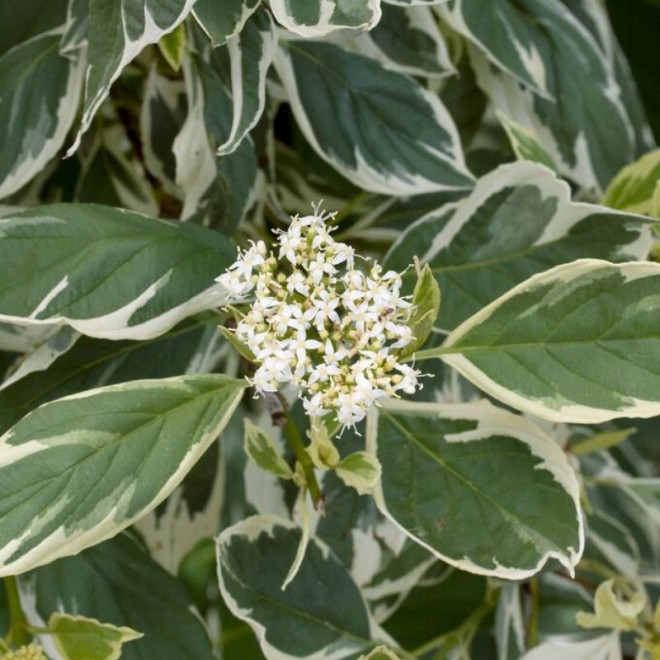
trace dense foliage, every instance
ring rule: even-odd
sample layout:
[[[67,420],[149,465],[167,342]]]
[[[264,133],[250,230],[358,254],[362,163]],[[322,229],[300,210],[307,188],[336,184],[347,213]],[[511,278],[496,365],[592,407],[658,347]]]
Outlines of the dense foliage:
[[[630,49],[642,97],[613,27],[630,41],[630,24],[598,0],[23,0],[0,7],[0,492],[0,658],[65,660],[348,659],[604,660],[660,658],[660,263],[660,150],[654,145],[660,109],[653,101],[653,67],[640,56],[660,7],[638,0],[649,25],[637,24],[638,47]]]

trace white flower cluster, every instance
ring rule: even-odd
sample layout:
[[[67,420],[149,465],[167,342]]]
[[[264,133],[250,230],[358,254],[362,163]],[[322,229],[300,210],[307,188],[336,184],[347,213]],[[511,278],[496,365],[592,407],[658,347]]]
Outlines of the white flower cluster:
[[[411,313],[411,302],[400,295],[401,276],[392,270],[383,274],[380,266],[373,264],[367,273],[355,268],[356,257],[352,248],[333,239],[325,223],[329,216],[316,210],[314,215],[293,218],[288,231],[277,233],[278,254],[269,253],[263,241],[253,243],[217,281],[239,302],[252,293],[253,301],[248,311],[238,322],[235,335],[255,356],[256,371],[250,382],[260,392],[273,392],[287,383],[300,388],[305,408],[309,416],[318,417],[334,412],[339,423],[345,426],[353,425],[364,418],[371,405],[383,398],[397,396],[397,392],[414,393],[418,386],[419,372],[397,360],[397,354],[414,339],[407,323]]]

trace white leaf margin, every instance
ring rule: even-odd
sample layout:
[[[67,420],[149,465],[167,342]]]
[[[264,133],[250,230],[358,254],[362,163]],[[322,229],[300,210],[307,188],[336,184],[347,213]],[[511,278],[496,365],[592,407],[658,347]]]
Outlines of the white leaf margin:
[[[258,30],[262,38],[262,52],[257,67],[257,88],[258,106],[256,111],[247,122],[243,115],[244,97],[245,90],[243,82],[243,53],[241,39],[242,33],[231,37],[226,43],[230,60],[230,72],[232,93],[233,111],[232,123],[230,132],[224,143],[218,146],[216,154],[220,156],[230,154],[240,145],[242,140],[258,122],[263,112],[266,101],[266,76],[275,56],[278,41],[278,37],[275,26],[269,13],[265,12],[270,28],[266,31]]]
[[[445,6],[436,8],[437,13],[457,32],[477,47],[486,58],[517,81],[545,98],[552,99],[552,95],[548,92],[546,81],[547,74],[543,57],[532,40],[528,43],[529,50],[520,41],[516,40],[514,32],[508,32],[515,47],[521,63],[529,75],[529,79],[525,78],[506,65],[485,43],[478,38],[465,21],[463,15],[463,0],[454,0],[453,7]],[[510,11],[514,12],[518,10],[512,7]]]
[[[13,540],[0,550],[0,577],[22,573],[65,556],[70,556],[110,538],[148,514],[167,498],[204,453],[212,441],[216,439],[233,414],[244,394],[245,386],[237,389],[235,397],[220,420],[202,433],[199,440],[187,453],[182,460],[177,471],[170,477],[149,505],[130,518],[125,519],[118,523],[113,519],[121,507],[121,501],[100,521],[91,528],[67,537],[62,527],[58,528],[36,546],[9,564],[4,562],[30,533],[30,529],[21,537]],[[187,389],[185,381],[195,377],[182,376],[164,379],[133,381],[126,383],[96,388],[64,397],[40,406],[39,411],[63,401],[88,398],[117,391],[149,389],[156,384],[161,388]],[[6,466],[28,456],[49,449],[48,445],[38,441],[31,441],[17,445],[8,444],[14,429],[10,429],[0,439],[0,467]],[[43,518],[35,518],[33,525],[40,526],[49,513],[45,510]]]
[[[579,540],[578,548],[569,548],[568,555],[548,550],[533,569],[520,569],[499,564],[493,569],[484,568],[471,561],[468,557],[458,560],[443,555],[402,526],[389,511],[386,505],[381,481],[374,490],[374,500],[379,510],[412,540],[424,547],[436,557],[456,568],[477,574],[513,580],[525,579],[537,574],[549,559],[555,559],[565,567],[570,574],[574,576],[574,569],[583,554],[585,543],[585,532],[580,503],[580,488],[575,472],[568,462],[567,457],[554,440],[525,418],[496,407],[484,399],[473,403],[431,403],[406,401],[394,399],[384,402],[380,407],[373,407],[368,414],[366,432],[366,450],[377,457],[378,408],[404,413],[433,413],[444,419],[477,421],[478,425],[474,430],[446,436],[447,442],[467,442],[486,439],[496,434],[506,435],[527,445],[533,455],[544,460],[535,469],[548,471],[570,497],[575,506]]]
[[[57,111],[57,125],[54,133],[46,138],[37,154],[22,161],[4,180],[0,181],[0,199],[6,197],[18,190],[40,172],[49,161],[56,155],[63,144],[76,116],[83,87],[85,64],[85,57],[78,55],[73,59],[67,58],[69,65],[69,72],[66,87],[60,99]],[[38,35],[32,39],[38,39],[51,34],[60,34],[62,29]]]
[[[316,38],[323,37],[335,31],[347,28],[357,30],[368,30],[372,28],[379,22],[381,15],[380,0],[361,0],[362,4],[366,3],[366,7],[371,10],[371,19],[359,25],[350,25],[332,22],[332,16],[338,4],[336,0],[270,0],[270,7],[278,23],[291,32],[305,38]],[[318,3],[319,7],[319,22],[314,25],[298,24],[288,9],[288,5],[292,2]]]
[[[217,556],[217,576],[223,600],[233,614],[250,625],[266,658],[270,660],[342,660],[352,652],[362,652],[364,649],[332,645],[325,648],[321,653],[315,652],[308,656],[293,655],[283,652],[270,644],[266,638],[266,628],[251,617],[252,610],[241,608],[227,588],[223,576],[222,549],[235,537],[242,537],[249,541],[255,541],[263,532],[273,537],[273,529],[278,526],[290,530],[299,528],[296,524],[290,520],[273,515],[263,514],[249,517],[224,530],[215,540]],[[360,591],[360,597],[368,617],[371,639],[397,646],[389,636],[375,621],[363,596]],[[329,547],[321,540],[315,537],[310,539],[309,543],[318,546],[322,553],[324,559],[333,556]],[[340,565],[339,559],[334,560]]]
[[[380,172],[369,165],[356,145],[354,152],[356,167],[352,168],[322,147],[316,137],[313,126],[307,115],[298,93],[298,86],[290,56],[281,45],[277,50],[274,61],[275,68],[284,88],[298,126],[313,149],[336,170],[352,182],[368,191],[398,197],[450,190],[466,190],[468,186],[447,186],[413,173],[404,178]],[[469,180],[476,180],[467,167],[459,134],[452,117],[440,100],[439,97],[420,85],[418,89],[421,98],[429,107],[434,119],[448,134],[451,142],[449,152],[443,153],[420,142],[420,146],[439,159],[446,162]],[[386,69],[391,74],[406,75]]]
[[[443,206],[440,210],[429,213],[412,223],[390,248],[389,253],[393,252],[404,243],[409,233],[443,213],[455,209],[453,217],[434,238],[425,253],[418,256],[421,264],[430,262],[440,252],[448,247],[488,199],[505,189],[534,185],[540,192],[544,201],[553,198],[557,200],[557,208],[552,218],[530,249],[558,240],[566,236],[575,225],[590,215],[601,213],[629,219],[635,215],[598,205],[572,201],[570,186],[552,170],[540,164],[527,161],[516,161],[499,167],[478,180],[470,195],[463,200]],[[633,260],[643,260],[648,254],[654,242],[653,223],[646,216],[637,216],[640,222],[639,237],[635,242],[620,246],[617,256]]]
[[[660,264],[651,262],[613,263],[597,259],[582,259],[560,265],[535,275],[521,283],[465,321],[450,334],[443,345],[442,361],[452,367],[478,387],[506,404],[522,411],[553,422],[596,424],[627,417],[648,418],[660,415],[660,401],[650,401],[630,398],[633,404],[625,406],[618,410],[601,409],[578,404],[564,405],[559,408],[552,408],[538,401],[521,395],[497,383],[485,374],[457,349],[451,353],[452,345],[472,328],[486,321],[498,307],[511,298],[550,282],[562,282],[568,284],[583,275],[606,268],[619,270],[628,281],[651,276],[657,276],[660,283]],[[533,308],[526,313],[533,314]]]
[[[101,316],[86,319],[74,318],[64,315],[59,315],[41,319],[34,318],[47,304],[69,286],[67,275],[55,285],[28,317],[21,317],[0,313],[0,321],[12,323],[19,326],[52,325],[69,325],[80,333],[90,337],[115,340],[125,339],[142,340],[154,338],[168,331],[181,320],[193,315],[223,305],[228,299],[228,294],[220,285],[214,284],[186,301],[169,309],[164,313],[138,324],[129,325],[131,317],[149,302],[168,282],[172,271],[170,270],[149,286],[136,298],[122,307]]]
[[[381,49],[369,32],[349,38],[358,46],[360,52],[382,62],[386,68],[402,73],[436,80],[459,74],[451,59],[446,41],[439,29],[437,22],[427,3],[423,4],[407,3],[398,6],[406,8],[410,23],[410,29],[417,30],[424,33],[434,43],[436,50],[436,63],[445,70],[441,72],[429,71],[421,67],[403,64],[395,60],[386,52]]]
[[[135,41],[129,40],[125,28],[123,32],[124,41],[121,59],[106,84],[98,90],[92,99],[86,99],[83,113],[80,125],[73,143],[66,153],[67,157],[71,156],[79,147],[84,133],[88,130],[91,125],[94,116],[109,93],[110,87],[119,77],[122,71],[146,46],[158,42],[161,38],[174,30],[187,18],[196,0],[186,0],[178,16],[168,27],[164,28],[157,25],[145,2],[143,7],[145,23],[142,35]],[[122,9],[122,27],[127,19]],[[88,86],[90,69],[88,66],[86,80]]]

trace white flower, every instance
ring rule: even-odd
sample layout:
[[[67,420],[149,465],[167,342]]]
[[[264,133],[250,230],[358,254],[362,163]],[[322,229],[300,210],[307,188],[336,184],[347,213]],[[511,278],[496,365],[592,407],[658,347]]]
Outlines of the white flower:
[[[286,287],[289,294],[296,292],[306,297],[309,297],[309,287],[307,284],[307,278],[300,272],[293,272],[287,279]]]
[[[303,405],[308,415],[313,416],[322,416],[329,412],[326,408],[323,407],[323,397],[321,393],[317,393],[309,399],[303,398]]]
[[[308,321],[317,324],[322,324],[326,321],[329,320],[336,324],[340,324],[340,319],[336,310],[340,302],[340,298],[333,292],[325,290],[320,290],[311,300],[312,307],[304,313],[304,318]]]
[[[332,413],[343,426],[353,426],[364,419],[370,407],[387,397],[417,391],[419,374],[412,366],[398,362],[398,355],[413,339],[408,323],[412,304],[400,294],[401,276],[393,270],[383,274],[380,266],[372,264],[368,275],[355,268],[354,248],[334,240],[325,222],[329,217],[316,208],[314,215],[293,218],[287,231],[278,232],[278,259],[268,252],[263,242],[253,243],[243,252],[239,251],[237,261],[216,280],[240,303],[251,291],[254,299],[248,311],[239,321],[235,332],[237,339],[246,344],[254,356],[256,369],[249,381],[259,392],[273,392],[285,384],[298,387],[308,416],[321,417]]]

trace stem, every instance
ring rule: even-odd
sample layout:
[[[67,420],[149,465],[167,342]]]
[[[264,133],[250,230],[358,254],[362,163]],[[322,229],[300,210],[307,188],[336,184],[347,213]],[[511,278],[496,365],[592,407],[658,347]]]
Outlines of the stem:
[[[4,578],[4,583],[8,601],[10,618],[11,623],[7,639],[18,646],[24,646],[29,640],[29,636],[27,632],[27,622],[21,605],[16,578],[13,576],[8,576]]]
[[[324,498],[314,472],[314,467],[310,457],[305,448],[300,433],[293,420],[291,415],[287,413],[286,420],[283,431],[286,438],[297,459],[302,467],[305,477],[315,509],[321,511]]]
[[[529,588],[531,600],[531,606],[529,624],[527,639],[528,650],[537,646],[539,642],[538,626],[539,614],[539,584],[537,579],[531,579],[529,582]]]
[[[417,362],[429,359],[442,357],[440,356],[450,353],[455,353],[458,351],[441,346],[416,352],[411,355],[404,358],[403,362],[413,361]]]

